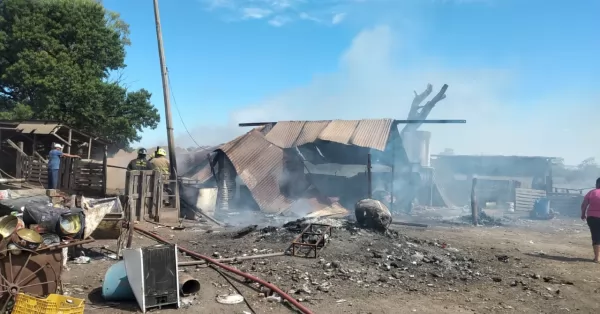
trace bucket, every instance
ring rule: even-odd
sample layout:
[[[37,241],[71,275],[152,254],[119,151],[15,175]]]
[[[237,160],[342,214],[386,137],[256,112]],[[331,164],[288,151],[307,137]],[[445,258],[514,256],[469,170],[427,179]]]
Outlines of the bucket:
[[[105,275],[102,287],[102,295],[105,301],[131,301],[135,300],[135,296],[129,282],[124,261],[119,261],[111,266],[107,271]]]
[[[15,216],[11,215],[6,215],[8,216],[1,217],[0,220],[0,235],[4,238],[8,237],[14,232],[19,229],[24,228],[24,224],[22,220]]]
[[[81,223],[80,216],[78,215],[64,215],[66,216],[61,216],[59,220],[59,225],[62,233],[66,235],[70,235],[77,234],[81,229]]]
[[[33,230],[23,228],[16,231],[16,239],[15,244],[26,249],[31,250],[35,250],[43,243],[43,239],[41,235]]]

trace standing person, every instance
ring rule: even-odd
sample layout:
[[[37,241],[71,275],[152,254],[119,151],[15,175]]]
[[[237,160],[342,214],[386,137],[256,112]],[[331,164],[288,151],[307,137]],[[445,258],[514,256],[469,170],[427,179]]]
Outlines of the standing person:
[[[155,152],[155,156],[153,158],[149,160],[148,165],[150,170],[157,170],[162,173],[163,177],[164,177],[168,180],[170,172],[170,162],[168,158],[166,156],[166,152],[164,149],[160,148]]]
[[[58,189],[58,180],[60,165],[60,157],[69,157],[78,158],[80,156],[67,154],[62,152],[63,147],[59,144],[54,144],[53,149],[49,152],[48,157],[48,189]]]
[[[147,150],[143,148],[138,149],[138,154],[136,159],[131,160],[127,167],[127,170],[147,170],[148,168],[147,154]]]
[[[594,262],[598,263],[600,256],[600,177],[596,181],[596,185],[594,190],[589,191],[585,196],[581,206],[581,219],[586,220],[591,232],[592,241],[594,254]]]
[[[170,170],[170,161],[166,156],[166,152],[163,148],[158,148],[155,153],[153,158],[150,159],[148,163],[148,168],[151,170],[159,171],[162,175],[163,182],[167,182],[169,180]],[[169,183],[165,183],[163,187],[163,191],[167,193],[167,195],[172,195],[171,190],[169,186]],[[165,205],[171,204],[170,203],[169,197],[165,197],[164,200]]]

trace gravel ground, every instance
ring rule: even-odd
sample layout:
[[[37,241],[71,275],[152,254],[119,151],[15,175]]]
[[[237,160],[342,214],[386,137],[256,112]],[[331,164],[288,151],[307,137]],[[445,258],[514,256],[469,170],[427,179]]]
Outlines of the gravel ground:
[[[315,313],[507,313],[559,313],[564,312],[595,313],[600,299],[600,265],[590,263],[591,248],[587,228],[581,221],[556,219],[551,221],[518,220],[512,225],[474,227],[466,225],[437,224],[426,229],[395,226],[391,233],[382,234],[354,227],[352,223],[338,222],[326,246],[320,250],[317,258],[283,256],[244,261],[233,265],[237,268],[273,283],[299,300]],[[201,254],[223,258],[285,251],[298,233],[299,225],[291,224],[286,228],[260,228],[235,240],[236,229],[207,231],[209,227],[192,224],[182,232],[148,225],[142,226]],[[247,304],[223,305],[215,301],[216,296],[234,292],[233,284],[243,295],[256,313],[294,313],[287,304],[265,296],[268,292],[253,284],[248,284],[234,276],[229,282],[221,274],[206,266],[182,268],[202,282],[202,290],[197,296],[185,298],[181,309],[161,309],[165,313],[252,313]],[[97,290],[101,285],[105,271],[115,261],[100,255],[89,264],[78,265],[72,264],[63,277],[67,291],[74,296],[87,297],[86,312],[107,313],[123,313],[140,311],[135,304],[108,304],[102,301]],[[114,246],[117,241],[98,241],[87,246],[93,252],[104,246]],[[153,241],[136,235],[135,246],[151,245]],[[180,260],[190,260],[183,255]]]

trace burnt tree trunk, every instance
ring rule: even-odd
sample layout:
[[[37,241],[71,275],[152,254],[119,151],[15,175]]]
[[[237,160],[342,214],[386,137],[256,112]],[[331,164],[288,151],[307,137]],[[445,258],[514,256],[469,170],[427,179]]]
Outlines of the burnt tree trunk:
[[[448,84],[444,84],[440,90],[432,99],[427,102],[423,106],[419,105],[432,93],[433,88],[431,84],[428,84],[427,89],[418,95],[415,90],[415,96],[412,103],[407,119],[410,120],[425,120],[428,116],[431,111],[439,101],[443,100],[446,96],[445,93],[448,88]],[[423,123],[410,123],[405,125],[400,134],[417,130],[421,125]]]

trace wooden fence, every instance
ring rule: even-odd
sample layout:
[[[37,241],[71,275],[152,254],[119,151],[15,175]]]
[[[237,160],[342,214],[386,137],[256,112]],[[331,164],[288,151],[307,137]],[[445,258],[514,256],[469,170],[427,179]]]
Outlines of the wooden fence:
[[[104,196],[106,192],[106,168],[102,163],[91,160],[82,160],[78,158],[62,158],[59,171],[58,186],[59,190],[65,190],[71,192],[81,192],[86,195],[100,196]],[[18,168],[20,171],[20,177],[25,178],[29,184],[47,187],[48,183],[48,172],[47,161],[37,157],[23,156],[20,164]]]
[[[529,189],[525,188],[515,188],[515,210],[520,211],[532,211],[533,207],[536,200],[546,196],[546,191],[542,190]]]
[[[579,217],[581,214],[581,206],[584,196],[580,194],[572,193],[549,193],[548,196],[550,203],[551,208],[558,213],[563,216],[574,217]]]
[[[175,210],[178,218],[180,214],[179,191],[177,180],[173,181],[163,178],[159,171],[145,170],[135,170],[133,171],[127,171],[126,178],[125,193],[126,201],[128,205],[127,218],[132,221],[139,221],[143,220],[147,217],[157,222],[160,221],[162,210]],[[170,188],[174,193],[170,195],[164,192],[165,185],[170,185]],[[164,201],[170,200],[171,206],[166,206]]]

